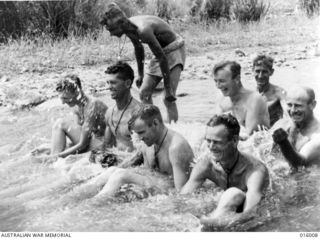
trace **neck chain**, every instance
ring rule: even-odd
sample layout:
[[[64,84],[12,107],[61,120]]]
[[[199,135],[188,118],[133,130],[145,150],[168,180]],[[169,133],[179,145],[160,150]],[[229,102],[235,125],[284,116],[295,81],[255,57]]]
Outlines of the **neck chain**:
[[[159,168],[159,161],[157,156],[163,144],[168,132],[168,129],[167,129],[165,134],[161,141],[157,150],[155,150],[155,155],[154,153],[155,157],[155,168]]]
[[[117,132],[123,116],[128,107],[132,101],[133,97],[131,97],[129,101],[124,108],[117,123],[115,127],[115,135],[117,135]],[[114,110],[115,106],[112,111],[111,120],[112,123],[113,121],[112,119],[113,117]]]
[[[155,156],[157,156],[157,154],[158,154],[160,150],[167,135],[168,131],[168,129],[167,129],[165,134],[162,140],[161,139],[161,143],[160,143],[158,148],[155,152]]]
[[[124,44],[125,46],[127,36],[125,34],[124,40],[121,47],[121,38],[119,38],[118,45],[118,60],[122,59],[121,58],[122,52],[124,48]]]
[[[233,171],[238,162],[240,157],[240,153],[238,152],[237,158],[236,160],[230,169],[225,169],[225,171],[227,175],[227,188],[231,187],[230,186],[230,175]]]

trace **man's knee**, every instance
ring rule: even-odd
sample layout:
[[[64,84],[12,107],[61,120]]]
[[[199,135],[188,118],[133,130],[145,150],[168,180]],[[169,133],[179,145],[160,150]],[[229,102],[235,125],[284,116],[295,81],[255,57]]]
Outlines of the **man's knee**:
[[[235,187],[230,187],[232,188],[227,189],[222,195],[219,202],[220,206],[221,207],[234,211],[236,211],[238,207],[239,206],[244,202],[246,195],[243,191]]]
[[[125,169],[120,168],[116,168],[115,170],[114,168],[112,175],[111,175],[109,180],[111,183],[115,183],[116,182],[122,184],[126,183],[127,175],[127,170]]]
[[[140,100],[144,102],[145,101],[150,101],[150,100],[152,96],[152,91],[144,89],[141,89],[139,93]]]
[[[66,121],[62,118],[60,118],[56,120],[52,127],[53,130],[62,130],[66,129],[66,125],[67,125]]]

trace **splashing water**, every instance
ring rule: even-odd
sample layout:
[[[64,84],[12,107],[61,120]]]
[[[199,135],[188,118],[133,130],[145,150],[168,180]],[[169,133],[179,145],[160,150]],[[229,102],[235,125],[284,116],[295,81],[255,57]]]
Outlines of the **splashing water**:
[[[105,169],[96,164],[88,163],[89,154],[85,154],[74,156],[52,162],[37,160],[29,154],[33,148],[49,144],[51,124],[59,117],[65,116],[69,109],[60,106],[50,108],[44,112],[35,110],[27,112],[19,112],[3,114],[0,119],[0,153],[1,157],[0,162],[0,231],[198,231],[200,226],[198,218],[202,215],[211,212],[216,206],[222,191],[212,183],[206,182],[204,186],[192,195],[179,195],[172,190],[165,194],[155,194],[134,186],[128,185],[121,188],[116,197],[106,200],[100,200],[95,197],[101,188],[95,184],[95,180]],[[225,230],[232,231],[294,231],[298,230],[307,231],[316,231],[320,229],[319,168],[304,169],[292,176],[288,165],[279,152],[273,145],[270,132],[260,131],[252,136],[248,141],[239,145],[240,149],[252,153],[266,163],[269,169],[272,186],[254,219]],[[201,123],[190,122],[175,124],[168,126],[180,133],[187,139],[194,150],[197,159],[204,152],[202,142],[205,126]],[[124,152],[118,152],[122,158],[129,158],[132,154]]]

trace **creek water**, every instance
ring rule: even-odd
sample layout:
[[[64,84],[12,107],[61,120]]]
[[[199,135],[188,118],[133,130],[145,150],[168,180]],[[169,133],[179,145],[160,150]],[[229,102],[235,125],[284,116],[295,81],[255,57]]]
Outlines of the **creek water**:
[[[2,110],[0,120],[0,231],[199,231],[199,217],[214,210],[222,191],[210,182],[206,182],[203,188],[191,195],[179,195],[172,190],[166,194],[158,194],[140,198],[136,192],[127,190],[110,200],[100,201],[95,199],[96,190],[86,186],[94,178],[104,170],[99,165],[87,163],[89,154],[74,156],[52,163],[39,161],[30,156],[30,150],[50,142],[51,126],[57,118],[68,117],[69,108],[61,105],[59,99],[53,99],[27,111],[13,111]],[[267,132],[258,132],[247,142],[238,146],[243,150],[250,151],[266,163],[271,175],[271,187],[254,218],[242,224],[223,230],[230,231],[320,231],[320,170],[316,168],[302,169],[293,174],[289,174],[289,167],[278,152],[271,152],[272,144],[271,135]],[[184,97],[178,98],[180,118],[179,123],[169,126],[186,137],[197,155],[201,154],[199,147],[204,131],[204,124],[212,115],[219,95],[211,79],[198,81],[187,79],[180,83],[178,93],[184,93]],[[293,83],[306,84],[314,88],[317,93],[320,88],[316,80],[319,76],[319,58],[297,62],[297,68],[276,69],[273,81],[286,89]],[[244,75],[243,81],[246,87],[253,88],[255,82]],[[165,112],[159,95],[154,96],[155,103]],[[101,96],[110,107],[111,103],[107,92]],[[133,89],[133,95],[137,97],[137,91]]]

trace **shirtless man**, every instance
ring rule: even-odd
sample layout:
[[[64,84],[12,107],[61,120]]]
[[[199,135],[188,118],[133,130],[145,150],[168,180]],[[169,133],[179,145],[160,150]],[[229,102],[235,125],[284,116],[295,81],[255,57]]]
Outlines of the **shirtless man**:
[[[114,106],[109,108],[106,114],[106,121],[108,126],[105,133],[105,147],[109,147],[116,146],[118,149],[132,151],[133,149],[133,145],[131,139],[131,134],[128,128],[128,123],[134,111],[138,110],[141,104],[137,100],[132,97],[131,92],[131,88],[134,78],[134,72],[132,68],[125,62],[120,61],[107,68],[105,72],[107,76],[107,80],[108,88],[111,93],[111,98],[116,101]]]
[[[64,118],[58,119],[53,126],[52,131],[52,143],[51,154],[54,156],[65,157],[71,154],[81,153],[93,149],[100,149],[103,144],[103,139],[105,128],[106,130],[105,114],[107,110],[107,106],[101,101],[97,99],[92,99],[85,95],[82,89],[80,79],[75,75],[68,75],[58,83],[56,89],[59,93],[63,104],[66,104],[71,107],[75,107],[74,111],[76,118],[75,120],[71,120]],[[66,148],[66,139],[69,138],[73,146]]]
[[[155,175],[147,172],[155,171],[172,178],[176,190],[180,190],[187,181],[190,173],[190,165],[194,156],[191,148],[189,144],[183,136],[176,132],[167,128],[164,124],[160,111],[155,105],[143,105],[139,110],[134,113],[128,125],[148,147],[142,147],[140,154],[141,157],[135,157],[131,160],[125,163],[126,167],[143,164],[144,171],[141,171],[141,167],[133,168],[128,168],[112,167],[108,168],[105,172],[91,182],[90,184],[102,189],[96,197],[103,199],[114,196],[121,186],[125,184],[135,184],[147,188],[157,188],[164,192],[172,185],[165,182]]]
[[[269,79],[272,75],[274,71],[273,66],[273,58],[265,55],[258,55],[253,61],[253,72],[257,85],[257,89],[259,93],[263,96],[267,103],[270,119],[270,127],[278,120],[283,117],[283,109],[282,105],[284,104],[285,95],[286,93],[284,89],[276,85],[270,83]]]
[[[301,166],[320,165],[320,121],[314,117],[313,111],[316,105],[315,96],[313,89],[301,86],[295,86],[289,90],[286,98],[287,110],[290,117],[289,121],[284,119],[277,122],[273,128],[276,129],[273,134],[274,142],[278,144],[284,156],[291,166],[295,168]]]
[[[183,187],[181,191],[182,194],[190,193],[202,185],[206,179],[213,181],[219,187],[225,189],[215,210],[207,217],[202,217],[201,223],[205,225],[225,226],[230,223],[238,221],[245,217],[247,212],[253,211],[252,209],[259,203],[263,195],[264,189],[268,186],[269,180],[268,172],[266,167],[262,162],[250,155],[239,151],[237,147],[239,140],[239,135],[240,127],[237,119],[230,114],[224,114],[220,115],[215,115],[207,124],[205,138],[209,151],[205,157],[201,158],[194,167],[188,181]]]
[[[230,112],[236,117],[240,124],[245,129],[240,131],[240,139],[244,140],[248,138],[251,134],[261,126],[269,127],[269,115],[266,102],[258,93],[249,90],[244,88],[240,80],[241,70],[241,66],[237,62],[231,61],[224,61],[226,62],[221,62],[214,66],[213,73],[216,86],[221,91],[224,96],[219,102],[219,113],[223,113]]]
[[[174,32],[172,28],[163,20],[154,16],[135,16],[128,19],[123,12],[115,3],[109,4],[101,22],[112,35],[120,37],[124,34],[130,39],[134,46],[139,76],[136,81],[137,86],[140,87],[140,98],[143,103],[152,104],[152,94],[155,88],[163,77],[165,92],[164,103],[166,107],[169,122],[178,120],[178,112],[175,100],[175,96],[181,72],[183,70],[185,62],[185,53],[184,40]],[[144,72],[144,61],[145,57],[142,43],[147,43],[155,57],[149,63],[147,71]],[[144,77],[144,73],[147,75]]]

